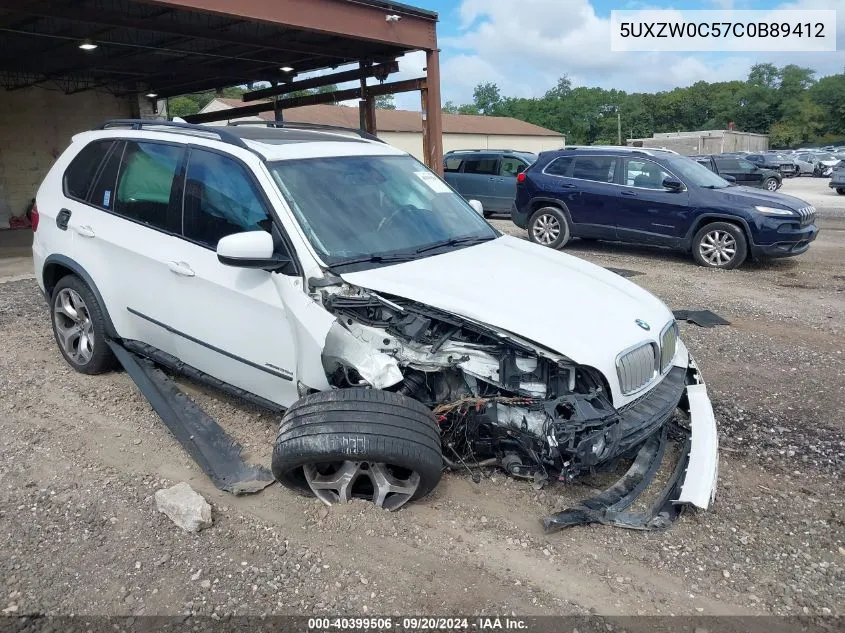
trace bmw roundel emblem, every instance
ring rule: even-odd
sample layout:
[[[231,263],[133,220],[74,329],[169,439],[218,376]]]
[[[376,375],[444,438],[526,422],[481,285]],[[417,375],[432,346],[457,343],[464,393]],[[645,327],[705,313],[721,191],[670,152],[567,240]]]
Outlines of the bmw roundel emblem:
[[[650,330],[650,326],[648,323],[641,319],[636,319],[636,324],[641,328],[646,331]]]

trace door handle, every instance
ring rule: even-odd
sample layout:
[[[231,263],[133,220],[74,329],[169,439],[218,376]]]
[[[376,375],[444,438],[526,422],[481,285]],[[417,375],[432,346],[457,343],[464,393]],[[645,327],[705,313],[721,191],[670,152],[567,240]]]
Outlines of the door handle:
[[[95,233],[93,229],[88,225],[84,225],[82,226],[78,226],[74,227],[77,234],[83,237],[90,238],[95,237]]]
[[[574,184],[565,183],[562,183],[558,184],[558,187],[564,189],[570,189],[575,188]]]
[[[191,277],[195,276],[195,272],[193,270],[186,262],[180,261],[172,261],[168,263],[169,270],[174,273],[182,276]]]
[[[636,192],[623,190],[619,193],[623,196],[630,197],[637,197],[637,193]]]

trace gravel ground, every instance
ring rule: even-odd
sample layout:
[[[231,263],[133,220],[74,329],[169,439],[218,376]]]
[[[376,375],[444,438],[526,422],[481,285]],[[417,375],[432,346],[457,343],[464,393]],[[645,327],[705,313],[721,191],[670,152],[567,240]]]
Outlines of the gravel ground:
[[[173,440],[124,372],[91,377],[73,373],[60,357],[49,329],[47,310],[31,278],[0,283],[0,345],[6,355],[0,373],[0,608],[7,614],[263,614],[469,614],[483,612],[530,614],[842,614],[845,591],[845,510],[841,487],[845,445],[845,394],[838,382],[845,373],[845,272],[845,214],[835,193],[829,201],[816,178],[786,183],[784,190],[814,187],[826,202],[818,242],[802,257],[721,272],[698,268],[683,255],[602,243],[572,243],[565,251],[603,265],[643,272],[633,279],[675,308],[710,308],[733,323],[709,330],[683,324],[682,333],[708,381],[720,425],[721,454],[719,500],[710,512],[685,514],[666,532],[643,533],[603,527],[582,527],[544,536],[537,517],[593,493],[587,482],[538,490],[495,473],[475,485],[461,474],[447,474],[434,493],[396,513],[384,513],[363,502],[329,508],[275,486],[253,497],[235,498],[216,490]],[[277,421],[270,415],[189,386],[197,401],[242,443],[254,461],[268,460]],[[213,505],[214,526],[197,534],[183,533],[154,508],[154,491],[180,481],[187,481]],[[501,229],[524,235],[506,220],[496,221]]]

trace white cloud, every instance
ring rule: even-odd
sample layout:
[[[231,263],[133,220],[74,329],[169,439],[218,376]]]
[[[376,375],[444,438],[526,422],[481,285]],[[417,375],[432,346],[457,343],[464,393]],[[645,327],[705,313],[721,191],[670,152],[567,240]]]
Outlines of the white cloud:
[[[635,91],[655,91],[690,85],[698,81],[720,81],[744,79],[753,63],[768,62],[779,64],[794,63],[815,68],[820,76],[840,72],[845,64],[845,51],[818,53],[735,53],[730,56],[701,53],[644,53],[614,52],[610,50],[610,20],[597,15],[590,0],[463,0],[457,10],[461,34],[454,37],[440,37],[443,50],[441,80],[444,101],[467,102],[471,100],[473,87],[480,82],[493,81],[508,96],[540,96],[564,74],[569,75],[575,85],[597,86]],[[845,0],[797,0],[768,8],[789,9],[834,8],[845,16]],[[745,8],[746,1],[710,0],[711,8]],[[838,40],[845,43],[845,20],[838,20]],[[649,3],[633,0],[627,4],[642,8]]]

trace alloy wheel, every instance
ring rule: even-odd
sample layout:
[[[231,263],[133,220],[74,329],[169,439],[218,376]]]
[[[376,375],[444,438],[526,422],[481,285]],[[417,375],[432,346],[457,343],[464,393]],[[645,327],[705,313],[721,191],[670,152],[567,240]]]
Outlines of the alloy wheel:
[[[766,184],[767,186],[766,188],[770,191],[776,191],[778,188],[778,184],[776,180],[774,179],[769,179]]]
[[[553,214],[543,214],[536,219],[532,227],[532,232],[535,239],[538,243],[545,245],[549,245],[557,240],[561,232],[561,226],[559,221]]]
[[[64,288],[57,294],[53,308],[53,316],[56,334],[60,345],[68,358],[78,365],[86,365],[93,357],[95,341],[93,325],[88,308],[79,293],[71,288]]]
[[[319,464],[310,464],[303,466],[303,473],[310,488],[319,499],[328,505],[347,502],[354,498],[370,500],[378,507],[388,510],[395,510],[411,500],[416,492],[420,482],[419,473],[385,463],[361,461],[344,461]]]
[[[714,230],[705,234],[701,240],[699,247],[699,251],[703,259],[713,266],[723,266],[731,262],[736,254],[737,246],[735,238],[728,232],[721,230]]]

